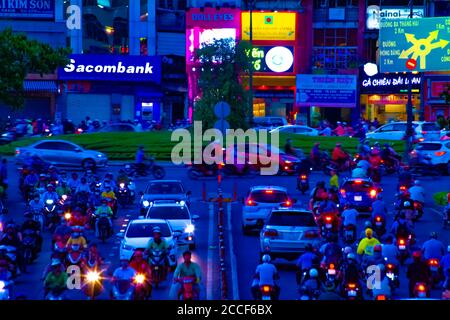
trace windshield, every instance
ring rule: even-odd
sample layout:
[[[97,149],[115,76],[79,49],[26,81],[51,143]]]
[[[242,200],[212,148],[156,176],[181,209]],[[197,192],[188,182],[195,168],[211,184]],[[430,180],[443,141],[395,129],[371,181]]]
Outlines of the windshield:
[[[163,183],[150,183],[147,188],[145,193],[148,194],[179,194],[183,193],[183,189],[180,183],[174,182],[167,182]]]
[[[147,218],[156,219],[162,219],[173,220],[177,219],[184,220],[190,219],[189,213],[186,207],[184,206],[162,206],[158,207],[152,207],[150,208],[148,213]]]
[[[426,123],[422,124],[422,130],[426,132],[427,131],[440,131],[440,127],[435,123]]]
[[[253,201],[263,203],[282,203],[287,201],[287,194],[284,192],[272,190],[257,190],[259,191],[254,191],[252,192],[250,197]]]
[[[441,144],[435,143],[421,143],[415,148],[418,150],[433,151],[440,150],[441,148]]]
[[[155,227],[159,227],[161,231],[161,236],[164,237],[170,237],[171,235],[170,229],[167,223],[134,223],[129,226],[126,236],[126,237],[131,238],[142,238],[153,237],[153,228]]]
[[[289,211],[285,211],[281,212],[273,212],[269,220],[268,225],[281,226],[296,226],[315,227],[316,223],[311,213],[307,212]]]
[[[372,186],[370,183],[366,182],[356,183],[358,182],[352,181],[347,181],[344,185],[343,187],[346,192],[368,192]]]

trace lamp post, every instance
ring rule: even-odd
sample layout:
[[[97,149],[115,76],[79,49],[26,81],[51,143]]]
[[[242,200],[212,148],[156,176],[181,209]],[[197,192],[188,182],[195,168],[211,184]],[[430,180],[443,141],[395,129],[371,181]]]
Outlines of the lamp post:
[[[405,135],[406,143],[405,158],[408,159],[409,154],[412,149],[413,141],[413,136],[414,136],[412,124],[413,118],[412,91],[412,72],[408,72],[408,99],[406,108],[407,116],[407,123]],[[413,16],[413,0],[410,0],[409,3],[410,12],[410,16],[409,16],[412,20]]]

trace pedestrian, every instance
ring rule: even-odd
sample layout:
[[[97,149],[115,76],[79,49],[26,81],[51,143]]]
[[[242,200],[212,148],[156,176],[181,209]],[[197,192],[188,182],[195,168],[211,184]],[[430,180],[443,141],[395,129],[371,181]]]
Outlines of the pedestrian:
[[[8,186],[8,173],[7,164],[7,160],[8,159],[4,158],[1,160],[0,171],[0,183],[2,187],[5,194]]]
[[[331,177],[329,183],[331,188],[332,187],[336,187],[334,188],[339,189],[339,178],[336,171],[335,170],[331,170]]]

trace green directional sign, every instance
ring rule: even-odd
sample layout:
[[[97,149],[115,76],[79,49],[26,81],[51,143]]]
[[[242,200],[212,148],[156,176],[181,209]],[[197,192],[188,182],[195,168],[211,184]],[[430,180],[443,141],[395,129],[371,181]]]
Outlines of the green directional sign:
[[[436,18],[407,19],[387,20],[381,21],[380,26],[379,46],[380,54],[380,72],[429,71],[450,71],[450,17],[438,17]]]

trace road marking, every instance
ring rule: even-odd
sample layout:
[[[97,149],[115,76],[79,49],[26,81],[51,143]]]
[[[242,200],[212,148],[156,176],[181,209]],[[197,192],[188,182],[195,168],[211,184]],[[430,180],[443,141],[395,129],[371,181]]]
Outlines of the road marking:
[[[430,208],[431,210],[435,212],[442,217],[443,217],[443,213],[433,208]]]
[[[234,253],[234,248],[232,231],[231,216],[231,204],[227,204],[227,217],[228,231],[229,243],[229,247],[231,266],[232,281],[233,287],[233,300],[239,300],[239,290],[238,285],[237,268],[236,257]]]
[[[213,250],[209,249],[208,251],[207,264],[207,286],[206,290],[207,294],[207,300],[213,300],[212,292],[213,280],[213,267],[212,269],[213,263]],[[211,202],[209,205],[209,223],[208,244],[208,249],[211,245],[212,247],[213,239],[214,217],[214,206]]]

